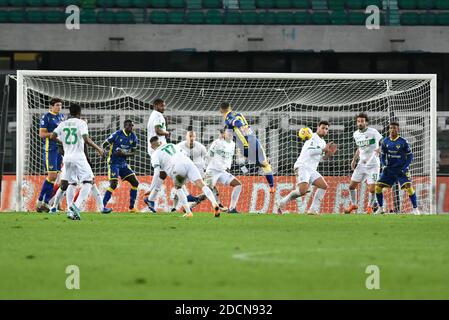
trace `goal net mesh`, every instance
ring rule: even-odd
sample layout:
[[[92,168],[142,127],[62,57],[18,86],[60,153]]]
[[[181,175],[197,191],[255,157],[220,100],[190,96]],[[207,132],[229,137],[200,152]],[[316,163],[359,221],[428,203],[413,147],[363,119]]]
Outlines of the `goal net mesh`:
[[[301,74],[296,78],[223,77],[125,76],[23,76],[23,87],[19,88],[23,98],[23,123],[18,126],[24,137],[23,149],[17,165],[22,168],[21,191],[18,196],[23,210],[33,210],[45,175],[43,159],[43,144],[38,135],[40,118],[48,111],[50,98],[57,97],[64,100],[62,112],[67,116],[70,102],[82,105],[82,117],[87,120],[91,138],[99,145],[113,132],[123,127],[124,120],[131,119],[135,124],[135,132],[139,140],[137,154],[128,161],[140,180],[137,208],[144,211],[143,194],[149,187],[152,173],[148,152],[146,126],[151,112],[149,105],[156,98],[163,98],[168,106],[165,115],[168,129],[171,133],[170,142],[177,143],[183,140],[189,127],[197,133],[197,140],[207,147],[218,137],[218,129],[223,128],[224,122],[218,108],[222,101],[230,102],[234,110],[242,113],[258,137],[271,164],[275,176],[276,192],[271,195],[264,174],[255,164],[245,163],[245,174],[235,160],[230,171],[242,181],[243,187],[237,209],[242,212],[272,213],[276,211],[275,201],[290,192],[295,186],[293,166],[303,146],[296,132],[306,126],[315,130],[320,119],[330,121],[329,135],[324,139],[338,144],[338,151],[330,160],[322,161],[317,170],[325,177],[329,187],[321,204],[321,212],[338,213],[349,205],[348,185],[352,174],[350,164],[356,148],[352,134],[356,130],[355,115],[360,112],[367,112],[370,124],[385,136],[387,132],[387,125],[391,119],[399,121],[402,135],[411,145],[414,155],[411,172],[421,211],[429,211],[431,202],[431,171],[430,80],[416,79],[399,80],[359,79],[301,79]],[[101,194],[108,188],[106,161],[89,149],[92,166]],[[411,210],[407,193],[393,189],[385,193],[389,210],[407,212]],[[114,211],[127,211],[130,185],[123,181],[115,191],[110,203]],[[173,184],[167,180],[158,200],[159,211],[168,211],[172,206]],[[303,213],[310,204],[314,193],[313,187],[310,193],[286,206],[288,212]],[[365,212],[368,196],[367,185],[362,183],[358,191],[359,213]],[[228,207],[231,193],[230,187],[218,186],[221,202]],[[194,211],[211,211],[208,202],[196,207]],[[95,203],[90,199],[87,210],[95,210]],[[194,195],[201,192],[190,185],[188,190]]]

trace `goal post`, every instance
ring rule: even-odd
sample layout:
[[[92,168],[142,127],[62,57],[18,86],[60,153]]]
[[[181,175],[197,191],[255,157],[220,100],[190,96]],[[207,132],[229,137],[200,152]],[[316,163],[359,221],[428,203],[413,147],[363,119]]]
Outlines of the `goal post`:
[[[38,136],[39,119],[48,109],[48,102],[53,96],[64,100],[63,114],[68,114],[68,103],[75,102],[82,106],[83,118],[87,119],[91,138],[100,145],[110,133],[122,128],[124,119],[133,119],[139,143],[138,152],[129,162],[141,182],[138,208],[143,209],[142,193],[150,185],[152,170],[147,150],[146,124],[150,114],[149,104],[156,98],[165,99],[168,108],[165,113],[168,130],[172,132],[171,142],[180,143],[189,127],[197,133],[197,140],[207,147],[217,136],[218,129],[223,127],[223,119],[218,110],[219,103],[229,101],[234,109],[242,113],[258,137],[272,166],[276,184],[276,194],[270,195],[262,171],[252,163],[245,163],[246,172],[235,161],[230,171],[243,181],[243,189],[238,206],[239,211],[269,213],[276,211],[275,202],[295,187],[293,164],[303,146],[296,133],[301,127],[308,126],[315,130],[318,120],[328,120],[330,124],[328,141],[334,141],[340,148],[332,160],[321,162],[318,170],[330,184],[321,207],[322,212],[340,212],[348,203],[347,187],[351,176],[350,162],[356,149],[352,136],[356,129],[354,117],[358,112],[366,112],[370,119],[370,124],[384,135],[387,123],[393,118],[399,121],[402,135],[409,141],[415,156],[411,169],[421,211],[436,214],[436,75],[420,74],[332,74],[234,73],[133,72],[58,71],[22,70],[17,72],[17,179],[15,200],[17,211],[33,210],[45,174],[42,159],[42,143]],[[107,164],[92,153],[92,165],[100,191],[107,189]],[[115,211],[126,211],[129,186],[123,181],[114,193],[111,203]],[[161,210],[166,211],[171,207],[172,184],[166,183],[159,202]],[[302,213],[311,202],[312,193],[290,204],[286,210]],[[361,214],[367,198],[366,187],[362,183],[358,194]],[[228,206],[231,191],[229,187],[219,187],[221,200]],[[411,211],[407,197],[401,192],[402,211]],[[201,211],[209,209],[205,203],[195,209]],[[199,193],[194,187],[188,187],[193,194]],[[92,200],[87,206],[94,211],[94,204]],[[391,196],[387,196],[387,202],[392,202]]]

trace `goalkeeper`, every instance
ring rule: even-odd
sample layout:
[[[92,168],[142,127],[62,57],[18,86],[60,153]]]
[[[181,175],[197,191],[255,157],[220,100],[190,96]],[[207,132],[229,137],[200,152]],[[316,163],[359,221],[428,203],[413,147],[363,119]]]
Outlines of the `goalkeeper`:
[[[259,141],[254,132],[242,114],[232,110],[229,102],[223,102],[220,106],[220,111],[224,117],[226,129],[233,129],[235,136],[236,144],[238,148],[244,156],[250,163],[254,163],[263,170],[267,181],[270,187],[270,193],[274,193],[274,179],[271,166],[267,159],[264,151]]]
[[[419,215],[416,193],[411,184],[411,178],[409,170],[409,167],[413,159],[413,154],[407,140],[399,136],[399,122],[390,122],[389,127],[389,136],[383,139],[381,146],[381,155],[380,160],[383,170],[376,184],[376,196],[379,207],[376,213],[384,214],[383,201],[383,188],[390,188],[398,181],[402,189],[407,191],[413,208],[413,212],[415,215]]]

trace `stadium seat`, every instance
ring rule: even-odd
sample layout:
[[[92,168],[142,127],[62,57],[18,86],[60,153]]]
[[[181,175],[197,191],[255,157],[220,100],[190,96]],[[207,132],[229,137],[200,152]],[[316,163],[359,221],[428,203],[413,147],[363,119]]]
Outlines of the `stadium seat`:
[[[380,8],[381,10],[383,6],[383,0],[365,0],[364,5],[365,6],[361,9],[365,9],[367,6],[374,5]]]
[[[205,20],[206,24],[223,24],[223,16],[221,11],[219,10],[208,10],[205,15]]]
[[[299,9],[308,9],[310,7],[309,2],[308,0],[293,0],[291,1],[292,5],[292,8]]]
[[[25,22],[26,17],[25,12],[26,11],[20,10],[11,10],[13,11],[9,11],[9,22],[14,23],[21,23]]]
[[[328,10],[328,5],[327,0],[312,0],[312,9],[317,10]]]
[[[398,0],[398,7],[401,9],[405,9],[410,10],[417,9],[417,4],[416,0]]]
[[[80,13],[80,22],[83,23],[88,24],[92,24],[97,22],[97,18],[96,13],[94,10],[90,9],[82,9]]]
[[[294,21],[294,24],[301,25],[305,25],[310,24],[310,16],[308,12],[306,11],[298,11],[296,12],[295,12],[293,17]]]
[[[101,8],[111,8],[115,6],[115,0],[97,0],[97,6]]]
[[[254,25],[258,24],[258,16],[257,12],[253,11],[249,11],[251,12],[242,12],[240,16],[242,25],[243,24],[250,25]]]
[[[149,17],[149,21],[154,24],[164,24],[168,23],[168,15],[166,11],[162,11],[154,10],[156,11],[151,11]]]
[[[292,12],[282,11],[276,13],[276,24],[285,25],[293,25],[294,23],[294,19],[293,14]]]
[[[168,6],[168,0],[150,0],[150,7],[155,8],[167,8]]]
[[[202,9],[202,1],[200,0],[186,0],[187,6],[185,6],[189,9]]]
[[[440,25],[448,26],[449,24],[449,13],[439,13],[437,16],[437,24]]]
[[[258,20],[259,18],[259,24],[270,25],[272,25],[276,23],[276,16],[275,12],[271,11],[262,11],[264,12],[260,12],[259,15]]]
[[[437,23],[437,18],[435,14],[431,12],[425,12],[427,13],[423,13],[419,14],[419,21],[420,25],[436,25]]]
[[[136,8],[146,8],[150,6],[150,0],[132,0],[132,6]]]
[[[345,6],[345,0],[328,0],[328,8],[331,10],[344,10]]]
[[[115,12],[115,21],[116,23],[125,24],[134,24],[135,22],[134,16],[132,12],[127,10],[122,10],[124,11],[119,11]]]
[[[81,4],[81,0],[62,0],[62,6],[66,7],[72,5],[80,6]]]
[[[222,1],[220,0],[203,0],[202,3],[202,7],[205,8],[213,9],[216,8],[222,8],[223,6]]]
[[[111,24],[115,22],[115,15],[113,11],[107,10],[102,10],[97,13],[97,21],[100,23]]]
[[[186,22],[190,24],[203,24],[204,22],[204,15],[202,11],[188,11],[186,15]]]
[[[9,19],[8,18],[8,11],[0,11],[0,23],[7,23]]]
[[[184,8],[185,4],[185,1],[183,0],[168,0],[168,4],[170,8]]]
[[[261,8],[268,9],[274,8],[274,0],[256,0],[256,4],[257,8]]]
[[[52,10],[48,11],[45,11],[44,18],[46,23],[60,23],[64,21],[64,15],[62,11]]]
[[[62,5],[62,0],[44,0],[44,4],[49,7],[58,7]]]
[[[173,24],[183,24],[184,22],[184,11],[170,11],[168,14],[168,23]]]
[[[433,9],[434,7],[434,1],[432,0],[418,0],[417,6],[419,9],[428,10]]]
[[[42,0],[26,0],[26,5],[30,7],[42,7],[44,5],[44,1]]]
[[[435,8],[441,10],[449,10],[449,1],[445,0],[435,0]]]
[[[115,0],[115,5],[120,8],[129,8],[133,5],[132,4],[131,0]]]
[[[96,5],[97,1],[95,0],[81,0],[81,7],[87,9],[87,8],[92,9],[96,8]],[[128,0],[130,1],[132,0]]]
[[[8,6],[8,0],[0,0],[0,7],[4,7]]]
[[[10,6],[15,7],[21,7],[26,6],[26,0],[10,0],[8,1]]]
[[[227,11],[224,17],[224,23],[227,24],[240,24],[241,22],[241,20],[240,13],[236,11]]]
[[[402,25],[418,25],[419,23],[419,18],[418,13],[414,12],[405,12],[401,14],[400,19]]]
[[[26,18],[27,22],[32,23],[43,23],[45,19],[44,16],[44,11],[38,10],[30,10],[26,11]]]
[[[330,16],[330,20],[333,25],[347,25],[348,23],[348,18],[346,12],[343,10],[337,10],[339,11],[335,11],[331,12]]]
[[[363,0],[346,0],[346,5],[348,9],[364,9],[366,8],[365,3]]]
[[[281,9],[287,9],[292,7],[291,1],[289,0],[275,0],[275,4],[274,4],[276,8]]]
[[[329,24],[329,15],[327,11],[319,11],[317,12],[313,12],[312,16],[312,20],[313,24],[320,25],[325,25]]]
[[[351,25],[365,25],[367,16],[366,16],[364,12],[356,11],[350,11],[348,17],[348,23]]]
[[[240,0],[239,3],[240,9],[245,10],[255,10],[256,8],[256,1],[254,0]]]

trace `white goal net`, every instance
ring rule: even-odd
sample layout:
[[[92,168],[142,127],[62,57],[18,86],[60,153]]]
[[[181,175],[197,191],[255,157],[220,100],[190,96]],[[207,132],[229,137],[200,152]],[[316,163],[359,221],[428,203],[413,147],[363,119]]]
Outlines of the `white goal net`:
[[[330,121],[329,135],[324,139],[338,144],[338,152],[330,159],[321,163],[318,170],[325,178],[329,186],[321,204],[321,213],[339,213],[349,205],[348,186],[351,174],[350,163],[356,149],[352,133],[357,129],[354,116],[362,111],[368,114],[371,126],[386,136],[388,123],[393,119],[400,123],[401,135],[408,140],[414,154],[411,170],[413,185],[417,192],[419,207],[422,212],[435,212],[436,159],[436,80],[435,75],[274,74],[91,72],[47,71],[18,71],[17,192],[17,211],[33,210],[45,175],[42,154],[42,142],[38,135],[40,118],[48,111],[50,98],[56,97],[64,100],[62,113],[67,115],[70,102],[82,105],[82,117],[87,120],[91,138],[99,145],[113,132],[123,127],[124,120],[132,119],[139,142],[137,154],[128,162],[140,180],[137,208],[141,210],[145,208],[142,198],[151,181],[152,171],[148,154],[146,127],[151,110],[149,106],[154,99],[161,98],[167,103],[166,120],[171,142],[178,143],[184,139],[186,131],[191,128],[196,132],[198,141],[208,147],[218,136],[218,129],[223,128],[225,122],[218,109],[222,101],[229,101],[234,110],[242,113],[258,137],[271,164],[275,178],[275,193],[271,195],[263,172],[254,164],[246,163],[244,173],[235,161],[230,171],[242,181],[243,187],[237,209],[241,212],[271,213],[276,211],[275,201],[289,193],[295,186],[293,166],[303,145],[296,133],[301,128],[307,126],[315,130],[320,119]],[[108,188],[106,160],[100,158],[90,149],[93,169],[101,194]],[[410,208],[407,193],[393,190],[385,193],[389,210],[409,212]],[[110,202],[114,211],[127,211],[130,184],[121,181]],[[172,207],[173,183],[166,181],[158,201],[159,211],[167,211]],[[304,197],[298,199],[285,207],[288,212],[303,213],[310,204],[314,189]],[[361,183],[358,194],[359,213],[365,212],[368,195],[366,184]],[[228,206],[231,192],[229,187],[219,186],[221,203]],[[194,211],[210,211],[209,204],[205,202]],[[95,203],[90,199],[87,210],[95,210]],[[194,195],[201,192],[189,185],[189,191]]]

